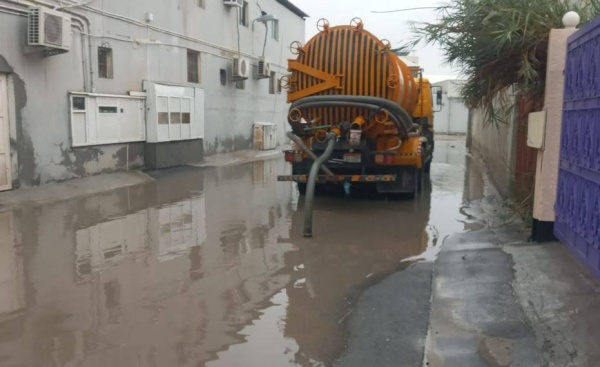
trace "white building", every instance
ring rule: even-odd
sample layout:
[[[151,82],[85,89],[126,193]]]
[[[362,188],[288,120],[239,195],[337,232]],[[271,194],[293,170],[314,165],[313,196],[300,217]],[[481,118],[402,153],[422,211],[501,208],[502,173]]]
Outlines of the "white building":
[[[465,105],[460,93],[460,89],[465,81],[459,80],[446,80],[439,82],[433,83],[433,86],[438,86],[442,88],[442,103],[441,110],[434,113],[434,128],[436,133],[449,134],[466,134],[468,128],[469,110]]]
[[[207,154],[250,148],[252,144],[252,124],[257,121],[278,123],[278,141],[283,142],[286,125],[287,103],[278,83],[279,77],[285,74],[290,42],[304,40],[305,14],[288,0],[84,0],[0,0],[0,190],[39,184],[123,169],[167,167],[200,160]],[[270,70],[262,70],[264,78],[259,75],[259,58],[264,55],[270,64]],[[235,80],[235,71],[247,76],[246,80]],[[239,70],[234,70],[235,58],[246,60],[237,64]]]

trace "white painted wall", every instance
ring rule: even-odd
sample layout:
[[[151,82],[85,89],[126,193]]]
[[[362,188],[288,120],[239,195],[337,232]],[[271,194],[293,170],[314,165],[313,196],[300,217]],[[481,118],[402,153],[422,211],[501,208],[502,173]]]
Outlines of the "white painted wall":
[[[471,153],[483,161],[486,167],[491,180],[495,187],[503,197],[510,197],[514,183],[514,170],[516,159],[516,141],[517,127],[516,122],[518,111],[514,108],[510,108],[502,118],[509,123],[495,123],[486,122],[484,111],[480,109],[474,110],[472,114],[472,121],[470,134],[471,146]],[[504,103],[499,99],[496,104],[497,108],[501,109],[505,106],[509,105],[514,106],[516,99],[515,92],[511,91],[507,93]]]
[[[224,6],[221,0],[207,0],[205,8],[199,8],[194,0],[106,0],[93,2],[90,6],[68,8],[73,18],[73,42],[68,53],[45,58],[39,53],[24,52],[27,30],[26,5],[35,5],[37,0],[0,0],[0,72],[9,74],[14,87],[11,92],[15,107],[15,128],[10,131],[12,166],[19,168],[13,174],[13,182],[18,186],[27,186],[143,165],[143,143],[116,144],[72,149],[68,91],[123,95],[131,91],[143,91],[143,80],[200,88],[205,91],[205,114],[204,147],[206,155],[251,147],[253,122],[259,121],[278,123],[278,140],[282,143],[287,129],[285,93],[269,95],[269,79],[248,79],[244,90],[238,89],[230,82],[232,59],[239,54],[250,59],[254,75],[263,49],[265,26],[261,23],[239,27],[239,43],[237,9]],[[268,37],[265,54],[272,62],[273,71],[281,75],[287,73],[287,59],[291,57],[288,46],[293,40],[304,42],[305,21],[275,0],[247,0],[249,4],[249,20],[260,16],[259,3],[263,10],[279,18],[279,40]],[[114,79],[98,79],[97,49],[100,45],[113,49]],[[201,53],[201,83],[187,83],[187,48]],[[223,86],[220,82],[220,69],[227,70],[228,83]],[[69,1],[44,0],[53,5],[72,3]],[[146,13],[153,13],[154,21],[146,23]]]

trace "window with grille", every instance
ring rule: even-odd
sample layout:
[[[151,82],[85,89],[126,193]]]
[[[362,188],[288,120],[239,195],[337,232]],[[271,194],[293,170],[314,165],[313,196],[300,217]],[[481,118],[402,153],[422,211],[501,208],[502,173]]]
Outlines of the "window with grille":
[[[276,88],[277,80],[275,71],[270,73],[269,84],[269,94],[275,94],[276,92]]]
[[[113,78],[113,60],[112,49],[107,47],[98,47],[98,74],[100,78],[111,79]]]
[[[247,1],[244,1],[243,4],[242,8],[239,9],[239,24],[243,26],[248,27],[249,25],[249,6]]]
[[[200,83],[200,53],[196,51],[192,50],[187,50],[187,69],[188,79],[187,77],[189,83]]]
[[[271,22],[271,34],[273,39],[278,41],[279,39],[279,20],[275,20]]]

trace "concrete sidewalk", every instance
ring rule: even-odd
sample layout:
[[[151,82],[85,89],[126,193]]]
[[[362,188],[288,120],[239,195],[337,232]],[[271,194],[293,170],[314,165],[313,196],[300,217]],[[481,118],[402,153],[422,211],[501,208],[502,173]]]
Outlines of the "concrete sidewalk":
[[[437,255],[427,256],[369,288],[359,297],[348,325],[350,335],[345,352],[339,359],[340,366],[483,366],[600,366],[600,319],[596,316],[600,307],[600,284],[565,246],[557,242],[540,244],[526,242],[530,232],[497,195],[491,195],[464,205],[462,210],[469,219],[464,228],[476,228],[447,237]]]
[[[429,331],[425,351],[425,363],[429,366],[600,366],[600,319],[596,316],[600,306],[599,283],[565,246],[559,243],[535,244],[524,242],[527,236],[520,225],[513,225],[458,234],[447,239],[434,265]]]
[[[155,180],[152,176],[138,170],[102,174],[55,183],[51,183],[35,187],[21,188],[10,191],[0,192],[0,212],[10,210],[23,205],[40,205],[52,202],[60,201],[82,196],[86,196],[121,188],[143,184]],[[204,161],[187,165],[187,166],[205,168],[237,165],[257,161],[277,158],[283,156],[282,149],[287,148],[284,146],[277,149],[268,151],[248,150],[206,156]]]
[[[229,153],[212,155],[205,157],[204,161],[190,164],[190,166],[199,167],[219,167],[235,165],[247,163],[255,161],[266,160],[284,156],[283,155],[283,150],[287,149],[287,146],[283,146],[276,149],[264,151],[254,150],[246,150]]]

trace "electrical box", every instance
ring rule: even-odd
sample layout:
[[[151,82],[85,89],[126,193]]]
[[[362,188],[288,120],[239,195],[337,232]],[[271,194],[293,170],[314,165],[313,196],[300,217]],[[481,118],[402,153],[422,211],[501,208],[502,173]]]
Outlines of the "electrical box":
[[[528,121],[528,127],[527,146],[538,149],[543,149],[544,143],[545,134],[546,116],[546,111],[541,111],[539,112],[533,112],[529,114]]]
[[[254,133],[253,135],[254,149],[263,150],[271,150],[276,148],[277,144],[277,125],[273,123],[265,122],[256,122],[254,125]]]

